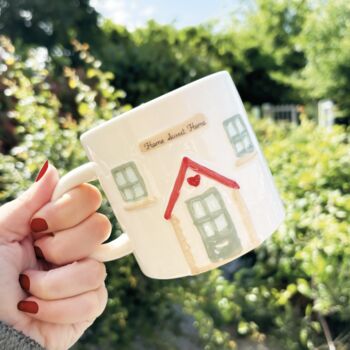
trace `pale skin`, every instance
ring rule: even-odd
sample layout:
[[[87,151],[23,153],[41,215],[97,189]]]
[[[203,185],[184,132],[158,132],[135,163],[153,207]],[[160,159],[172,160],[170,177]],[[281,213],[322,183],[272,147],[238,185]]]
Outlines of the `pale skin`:
[[[44,175],[25,192],[16,199],[0,207],[0,320],[29,336],[48,350],[65,350],[72,346],[103,311],[107,302],[107,291],[105,286],[106,270],[104,264],[88,257],[98,246],[110,236],[111,225],[107,217],[96,212],[101,203],[101,195],[97,188],[89,184],[83,184],[69,191],[54,202],[49,201],[60,176],[54,166],[49,165]],[[49,227],[41,232],[33,233],[30,224],[33,218],[43,218]],[[18,303],[22,301],[31,301],[37,305],[32,312],[19,311]],[[31,283],[27,292],[19,282],[20,273],[26,275]],[[34,244],[41,250],[45,260],[35,257]]]

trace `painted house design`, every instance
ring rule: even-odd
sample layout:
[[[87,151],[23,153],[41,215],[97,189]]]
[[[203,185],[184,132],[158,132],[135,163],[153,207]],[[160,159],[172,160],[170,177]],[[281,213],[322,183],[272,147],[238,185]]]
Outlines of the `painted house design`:
[[[111,172],[123,202],[123,209],[127,212],[139,211],[140,219],[134,216],[135,220],[150,220],[157,221],[161,215],[163,220],[170,226],[170,231],[178,245],[178,250],[183,253],[185,265],[189,268],[190,274],[197,274],[223,264],[242,254],[247,248],[247,241],[252,246],[258,246],[262,239],[257,232],[243,194],[240,181],[222,173],[213,166],[206,166],[206,159],[198,160],[197,155],[191,156],[183,156],[177,161],[169,158],[168,165],[171,169],[171,176],[161,179],[156,186],[160,188],[164,181],[164,187],[158,191],[153,188],[143,165],[146,161],[150,162],[171,144],[186,136],[183,123],[176,126],[170,131],[162,132],[153,136],[140,144],[142,163],[138,161],[139,156],[113,167]],[[235,114],[219,123],[222,134],[220,141],[233,153],[231,167],[241,178],[246,164],[258,164],[257,152],[246,125],[240,114]],[[188,124],[194,130],[196,125],[206,126],[207,120],[202,113],[187,120]],[[170,191],[169,198],[159,198],[159,194],[165,191]],[[169,142],[164,141],[166,133],[174,138]],[[164,236],[168,234],[163,226]],[[152,163],[147,166],[152,170]],[[195,131],[199,135],[202,131]]]
[[[165,279],[197,274],[224,264],[255,248],[275,231],[284,218],[284,209],[268,167],[247,117],[243,104],[229,74],[225,72],[219,72],[213,77],[206,77],[193,83],[197,88],[183,87],[133,109],[118,117],[119,121],[111,120],[86,133],[82,142],[89,158],[98,164],[99,179],[122,231],[127,234],[133,254],[144,274],[152,278]]]
[[[236,256],[240,254],[242,250],[242,246],[236,230],[234,222],[229,214],[224,201],[220,192],[215,185],[218,183],[225,186],[230,190],[232,198],[236,205],[236,207],[246,226],[246,231],[250,237],[251,241],[258,245],[258,239],[253,226],[252,226],[249,213],[244,201],[239,191],[240,188],[237,182],[222,175],[194,161],[184,156],[164,214],[164,218],[170,221],[173,227],[185,256],[187,262],[193,274],[205,271],[232,259],[232,256]],[[190,186],[199,187],[203,176],[213,181],[213,185],[207,189],[204,189],[202,193],[186,200],[186,204],[194,225],[198,231],[201,237],[211,263],[206,266],[198,267],[190,246],[182,229],[180,220],[174,213],[176,204],[180,197],[181,193],[181,188],[184,183],[188,169],[191,169],[198,174],[187,178],[187,182]]]

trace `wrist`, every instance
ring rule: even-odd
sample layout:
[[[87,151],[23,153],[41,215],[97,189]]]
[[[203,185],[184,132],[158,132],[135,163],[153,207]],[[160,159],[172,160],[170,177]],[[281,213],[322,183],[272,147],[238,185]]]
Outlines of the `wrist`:
[[[23,333],[8,325],[0,321],[0,349],[13,350],[46,350],[42,346],[32,339]]]

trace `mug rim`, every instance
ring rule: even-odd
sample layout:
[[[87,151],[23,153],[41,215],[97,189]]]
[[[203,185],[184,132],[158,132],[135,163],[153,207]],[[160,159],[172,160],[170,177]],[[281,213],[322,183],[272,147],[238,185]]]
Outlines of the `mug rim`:
[[[151,100],[141,104],[123,113],[101,123],[101,124],[94,127],[84,132],[80,137],[80,141],[83,142],[89,136],[113,123],[121,122],[128,118],[132,118],[133,116],[146,109],[151,108],[156,105],[163,102],[166,98],[171,97],[178,95],[184,94],[189,89],[195,88],[198,85],[217,78],[227,76],[225,77],[231,78],[231,77],[227,70],[222,70],[217,72],[210,74],[179,87],[155,98]]]

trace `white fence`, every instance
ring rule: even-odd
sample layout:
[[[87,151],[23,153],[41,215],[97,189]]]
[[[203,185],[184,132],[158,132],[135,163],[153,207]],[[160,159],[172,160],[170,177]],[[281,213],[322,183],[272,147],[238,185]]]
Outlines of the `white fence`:
[[[318,102],[318,121],[319,125],[326,127],[331,127],[334,123],[335,116],[334,103],[330,100],[323,100]]]
[[[289,121],[293,123],[298,124],[299,122],[299,116],[301,108],[299,105],[290,104],[282,105],[277,105],[266,104],[262,105],[262,112],[263,116],[267,116],[273,118],[271,119],[278,120]]]
[[[288,121],[296,124],[300,124],[300,113],[304,110],[304,106],[292,104],[278,105],[274,105],[266,103],[261,106],[262,107],[256,106],[252,108],[252,113],[254,117],[258,118],[265,117],[269,117],[277,121]],[[335,116],[335,107],[334,103],[330,100],[322,100],[317,103],[317,107],[312,111],[312,115],[318,122],[319,126],[329,127],[334,124]]]

